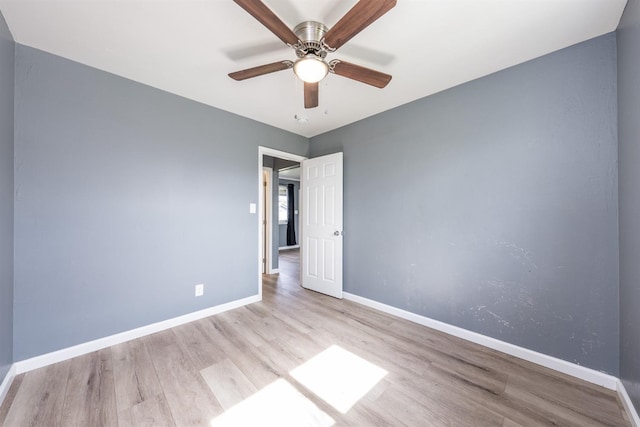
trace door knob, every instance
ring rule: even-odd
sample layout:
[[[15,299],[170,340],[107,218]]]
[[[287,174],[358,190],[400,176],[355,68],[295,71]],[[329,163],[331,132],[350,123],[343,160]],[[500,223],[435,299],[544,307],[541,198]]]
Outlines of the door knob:
[[[340,231],[336,231],[332,234],[334,234],[334,236],[340,236]]]

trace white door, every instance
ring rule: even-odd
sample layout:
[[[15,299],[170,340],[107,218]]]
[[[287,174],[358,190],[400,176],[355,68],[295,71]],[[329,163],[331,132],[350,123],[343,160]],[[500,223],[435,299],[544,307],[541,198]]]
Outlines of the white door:
[[[303,243],[301,252],[302,276],[302,287],[342,299],[343,209],[343,152],[302,161],[301,181],[303,209],[302,233]]]

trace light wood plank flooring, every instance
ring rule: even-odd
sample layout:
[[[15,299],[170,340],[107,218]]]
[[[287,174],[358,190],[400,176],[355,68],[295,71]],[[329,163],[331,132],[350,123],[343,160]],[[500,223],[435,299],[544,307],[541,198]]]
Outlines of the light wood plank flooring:
[[[341,301],[299,288],[298,251],[281,252],[279,275],[264,276],[263,301],[17,376],[0,410],[0,425],[12,426],[333,426],[630,426],[615,393],[514,358],[347,301]]]

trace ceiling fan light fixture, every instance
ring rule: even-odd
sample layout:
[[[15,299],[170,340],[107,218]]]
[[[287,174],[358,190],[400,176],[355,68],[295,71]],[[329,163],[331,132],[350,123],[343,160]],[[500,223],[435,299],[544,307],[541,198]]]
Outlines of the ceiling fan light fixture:
[[[327,63],[315,55],[311,54],[296,61],[293,67],[294,72],[302,81],[309,83],[315,83],[320,81],[325,78],[329,71],[329,67]]]

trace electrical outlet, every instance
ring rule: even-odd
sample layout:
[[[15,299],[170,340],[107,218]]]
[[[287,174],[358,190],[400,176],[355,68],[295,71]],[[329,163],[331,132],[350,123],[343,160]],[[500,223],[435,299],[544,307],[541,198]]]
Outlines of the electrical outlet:
[[[195,286],[195,295],[196,297],[201,296],[204,294],[204,284],[198,284],[196,285]]]

